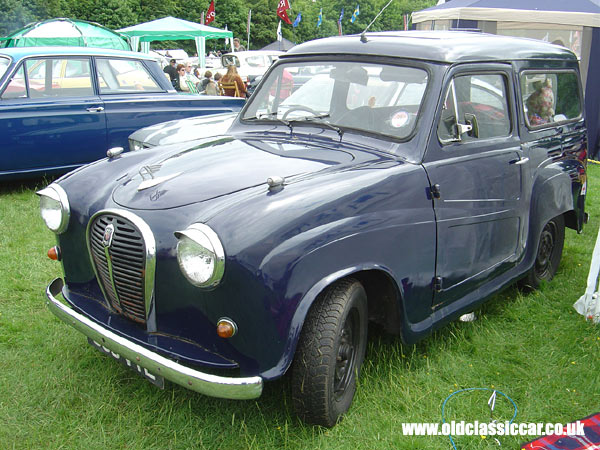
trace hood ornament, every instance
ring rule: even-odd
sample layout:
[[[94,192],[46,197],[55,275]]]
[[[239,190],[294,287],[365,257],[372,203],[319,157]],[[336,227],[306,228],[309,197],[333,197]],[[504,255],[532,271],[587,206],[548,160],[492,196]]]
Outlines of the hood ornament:
[[[153,165],[146,165],[141,167],[138,172],[141,177],[143,181],[138,186],[137,190],[140,191],[153,187],[179,176],[183,172],[178,172],[173,174],[167,175],[160,177],[155,177],[155,173],[156,173],[161,169],[162,165],[160,164]]]
[[[137,191],[141,191],[158,185],[162,183],[172,179],[180,175],[183,172],[178,172],[173,174],[160,177],[153,178],[142,181],[137,188]]]

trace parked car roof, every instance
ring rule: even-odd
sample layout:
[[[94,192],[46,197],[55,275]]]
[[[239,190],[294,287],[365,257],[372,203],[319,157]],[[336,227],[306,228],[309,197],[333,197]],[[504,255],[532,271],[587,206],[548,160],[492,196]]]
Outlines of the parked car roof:
[[[280,57],[283,58],[301,55],[322,54],[341,54],[386,55],[414,59],[444,62],[492,61],[524,59],[555,58],[576,60],[576,56],[566,48],[537,40],[494,35],[475,32],[447,31],[390,31],[366,33],[363,45],[357,46],[356,41],[361,39],[360,35],[332,37],[307,42],[296,46]],[[478,45],[473,45],[476,39]]]
[[[138,52],[117,50],[113,49],[85,47],[79,47],[61,46],[51,47],[48,46],[44,47],[20,47],[4,48],[0,49],[0,55],[5,55],[17,59],[28,56],[59,55],[100,55],[113,56],[132,57],[140,59],[156,60],[154,56]]]

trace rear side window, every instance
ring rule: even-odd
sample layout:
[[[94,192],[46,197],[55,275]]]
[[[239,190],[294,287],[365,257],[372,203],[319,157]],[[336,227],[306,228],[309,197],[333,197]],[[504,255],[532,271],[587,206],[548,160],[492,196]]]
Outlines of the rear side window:
[[[162,92],[163,90],[153,78],[141,62],[137,60],[97,58],[98,77],[101,94],[109,94],[133,92]]]
[[[506,77],[501,74],[471,74],[457,76],[452,80],[445,95],[445,99],[438,128],[438,137],[442,143],[461,142],[509,136],[511,132],[511,120],[506,85]]]
[[[520,79],[522,100],[525,118],[529,128],[535,128],[549,126],[557,122],[563,122],[578,119],[581,115],[582,104],[580,94],[578,75],[574,72],[542,72],[536,73],[528,72],[522,74]]]

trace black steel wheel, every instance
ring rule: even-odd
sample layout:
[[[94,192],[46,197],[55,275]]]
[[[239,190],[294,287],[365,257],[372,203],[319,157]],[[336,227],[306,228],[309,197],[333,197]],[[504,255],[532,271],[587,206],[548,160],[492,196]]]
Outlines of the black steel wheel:
[[[540,237],[535,262],[525,278],[521,282],[521,286],[530,290],[537,289],[543,281],[550,281],[555,274],[558,268],[562,254],[564,242],[564,217],[560,215],[547,222],[543,228]]]
[[[296,412],[306,422],[327,427],[334,426],[351,405],[356,388],[356,383],[365,354],[367,338],[367,300],[365,291],[361,284],[353,279],[344,279],[327,288],[319,297],[310,309],[305,321],[298,344],[292,370],[292,397]]]

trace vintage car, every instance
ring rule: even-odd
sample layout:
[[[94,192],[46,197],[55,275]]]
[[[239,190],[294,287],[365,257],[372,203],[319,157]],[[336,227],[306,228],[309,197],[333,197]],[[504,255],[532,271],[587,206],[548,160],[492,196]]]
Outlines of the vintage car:
[[[138,53],[104,49],[65,47],[20,47],[0,49],[0,180],[54,173],[61,173],[106,156],[107,150],[114,147],[126,147],[128,135],[138,128],[172,119],[211,114],[239,111],[244,104],[241,99],[183,95],[177,94],[154,58]]]
[[[206,395],[236,399],[260,397],[264,383],[290,373],[291,398],[298,414],[308,422],[332,427],[350,407],[365,354],[368,322],[398,335],[411,344],[438,327],[469,312],[500,289],[518,281],[530,289],[555,276],[561,257],[566,226],[580,232],[585,221],[587,139],[577,57],[567,49],[538,41],[462,32],[381,32],[311,41],[294,47],[273,66],[227,132],[215,136],[210,132],[106,159],[67,175],[40,191],[42,217],[58,239],[48,256],[61,261],[65,276],[52,281],[47,290],[49,310],[85,335],[91,344],[161,386],[165,379]],[[284,81],[306,70],[320,75],[302,85],[303,95],[292,94]]]

